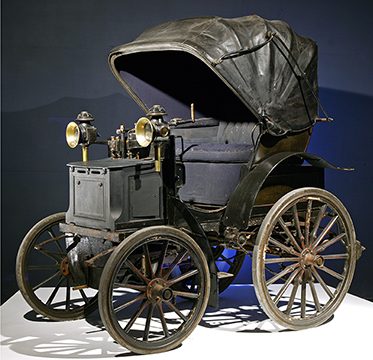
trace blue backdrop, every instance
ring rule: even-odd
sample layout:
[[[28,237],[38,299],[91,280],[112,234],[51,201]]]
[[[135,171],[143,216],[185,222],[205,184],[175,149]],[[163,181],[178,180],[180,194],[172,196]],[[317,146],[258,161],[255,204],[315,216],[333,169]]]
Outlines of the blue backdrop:
[[[299,34],[313,38],[319,44],[319,73],[320,95],[323,105],[336,122],[316,125],[309,151],[323,156],[338,165],[355,167],[357,171],[350,173],[328,171],[326,181],[327,188],[341,198],[349,210],[355,223],[358,237],[367,248],[358,265],[351,292],[373,300],[373,246],[370,242],[373,173],[371,160],[373,140],[371,128],[373,87],[371,25],[372,1],[356,0],[352,2],[275,0],[185,1],[155,0],[151,1],[101,0],[40,0],[36,1],[18,0],[2,0],[2,121],[1,125],[2,171],[2,302],[16,291],[14,271],[16,253],[23,236],[36,221],[47,215],[67,208],[68,192],[67,162],[79,158],[79,152],[69,150],[65,144],[64,131],[66,124],[84,108],[96,115],[96,124],[104,137],[111,135],[121,121],[130,126],[142,114],[137,106],[123,91],[108,69],[107,54],[112,47],[130,41],[148,27],[172,19],[205,15],[232,17],[254,14],[270,19],[286,20]],[[248,262],[237,280],[244,282],[252,280]],[[104,149],[94,149],[94,156],[104,156]]]

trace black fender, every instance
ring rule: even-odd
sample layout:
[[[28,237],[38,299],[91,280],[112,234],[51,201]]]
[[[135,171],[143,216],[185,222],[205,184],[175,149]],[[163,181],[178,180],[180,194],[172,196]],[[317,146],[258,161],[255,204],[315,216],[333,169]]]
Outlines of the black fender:
[[[211,247],[204,231],[200,224],[193,215],[188,208],[186,204],[179,199],[174,197],[169,197],[169,206],[173,206],[178,212],[186,222],[195,236],[192,236],[204,253],[209,267],[211,284],[210,295],[208,305],[214,307],[219,307],[219,299],[218,282],[217,269]]]
[[[285,161],[291,158],[298,158],[302,160],[306,160],[309,164],[316,167],[327,168],[338,170],[354,170],[347,168],[342,168],[335,166],[319,156],[303,152],[281,152],[271,156],[259,163],[256,167],[249,171],[247,175],[242,179],[231,196],[228,202],[222,221],[224,226],[229,227],[235,227],[239,229],[246,229],[258,194],[267,178],[276,167]]]

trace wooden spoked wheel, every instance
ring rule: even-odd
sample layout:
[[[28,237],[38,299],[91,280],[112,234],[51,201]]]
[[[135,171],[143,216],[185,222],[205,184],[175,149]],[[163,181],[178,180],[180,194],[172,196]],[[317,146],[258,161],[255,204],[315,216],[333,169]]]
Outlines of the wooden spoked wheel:
[[[253,279],[257,296],[262,307],[271,319],[283,326],[292,329],[301,329],[319,325],[328,320],[340,304],[347,292],[352,281],[356,260],[356,241],[353,223],[347,211],[339,199],[325,190],[316,188],[300,188],[290,192],[277,201],[265,217],[258,233],[253,254]]]
[[[206,308],[210,290],[210,280],[209,271],[205,256],[198,245],[191,237],[180,230],[167,226],[157,226],[140,230],[131,235],[120,244],[113,253],[106,264],[100,280],[99,295],[99,307],[101,318],[109,334],[121,345],[136,353],[145,354],[161,352],[175,348],[190,334],[200,321]]]
[[[31,228],[23,240],[18,252],[16,264],[16,277],[19,288],[23,296],[30,306],[38,313],[50,319],[59,321],[79,319],[84,317],[88,313],[97,307],[97,300],[96,291],[92,289],[85,289],[79,288],[74,290],[76,284],[69,268],[68,252],[71,251],[74,245],[67,247],[66,242],[67,238],[72,238],[72,236],[59,232],[59,223],[65,222],[65,213],[61,212],[49,216],[43,219]]]

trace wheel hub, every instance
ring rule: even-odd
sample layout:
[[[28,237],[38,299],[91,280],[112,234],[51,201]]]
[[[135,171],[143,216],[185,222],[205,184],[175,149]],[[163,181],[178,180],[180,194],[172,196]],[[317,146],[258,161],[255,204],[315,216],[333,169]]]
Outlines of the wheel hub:
[[[149,283],[147,287],[146,294],[147,297],[149,301],[155,302],[161,300],[166,301],[170,301],[173,297],[174,295],[172,289],[169,288],[167,282],[164,280],[160,278],[156,278],[149,282]]]
[[[308,267],[312,265],[321,266],[324,264],[324,259],[319,255],[313,253],[313,251],[307,248],[302,251],[301,256],[300,263],[303,268],[304,268]]]

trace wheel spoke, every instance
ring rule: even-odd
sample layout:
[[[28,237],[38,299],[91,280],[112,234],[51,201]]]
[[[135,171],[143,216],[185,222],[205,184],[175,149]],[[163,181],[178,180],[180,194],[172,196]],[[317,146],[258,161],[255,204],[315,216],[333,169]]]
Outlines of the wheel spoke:
[[[139,308],[133,315],[129,321],[124,329],[125,332],[128,333],[135,322],[145,309],[149,304],[148,300],[144,300],[140,307]]]
[[[138,278],[142,280],[147,284],[151,281],[143,274],[142,273],[128,258],[125,262],[125,265],[130,268],[135,275],[137,275]]]
[[[312,295],[316,309],[316,312],[320,312],[321,310],[321,306],[318,297],[316,289],[314,283],[312,279],[312,275],[310,273],[309,275],[309,279],[310,277],[309,283],[311,290]]]
[[[333,294],[324,281],[318,273],[316,269],[313,267],[311,267],[311,270],[313,274],[318,281],[319,283],[327,294],[328,294],[330,298],[332,298],[334,297]]]
[[[200,297],[200,293],[196,293],[181,291],[173,291],[173,292],[175,296],[179,296],[183,297],[196,299]]]
[[[27,266],[27,270],[31,271],[44,270],[58,269],[58,263],[54,264],[56,265],[29,265]]]
[[[341,274],[340,274],[329,268],[325,266],[321,266],[317,268],[325,272],[341,281],[344,280],[345,277]]]
[[[85,303],[86,304],[90,303],[89,302],[89,299],[88,298],[84,292],[83,289],[79,289],[79,291],[83,300]]]
[[[56,236],[51,226],[48,230],[48,234],[52,237],[50,238],[56,238]],[[58,249],[61,253],[64,253],[64,250],[63,250],[61,245],[57,239],[55,242],[55,243]],[[65,236],[64,234],[63,236]]]
[[[161,302],[157,302],[156,304],[159,312],[161,324],[162,324],[162,329],[165,336],[165,337],[169,337],[169,334],[166,321],[164,315],[163,309],[162,308],[162,304]]]
[[[334,260],[347,259],[349,258],[349,254],[345,253],[343,254],[336,254],[324,255],[321,257],[325,260]]]
[[[268,258],[264,260],[265,264],[271,264],[287,262],[294,262],[299,261],[299,258],[295,257],[283,257],[285,258],[279,257],[281,258]]]
[[[56,253],[51,252],[35,246],[34,249],[46,256],[52,259],[58,263],[61,261],[64,256],[64,254]]]
[[[114,285],[115,288],[126,288],[136,290],[141,292],[145,292],[147,287],[146,285],[139,285],[135,284],[121,283],[115,282]]]
[[[117,313],[131,305],[137,302],[138,301],[142,300],[146,298],[146,295],[143,293],[133,299],[121,305],[114,309],[114,312]]]
[[[158,263],[157,270],[155,276],[158,277],[160,276],[162,268],[162,266],[164,262],[168,246],[168,241],[165,241],[162,248]]]
[[[145,275],[148,275],[149,273],[149,278],[152,279],[153,279],[154,275],[153,271],[152,266],[151,260],[149,252],[148,244],[144,244],[143,247],[143,249],[145,257],[146,265],[148,269],[148,274]]]
[[[287,307],[285,311],[285,314],[290,315],[291,310],[293,306],[297,291],[300,283],[300,279],[303,273],[303,271],[301,271],[298,275],[294,282],[293,288],[291,293]]]
[[[272,244],[278,247],[284,251],[292,255],[294,255],[299,256],[300,254],[292,248],[287,246],[283,244],[271,237],[270,236],[269,240]]]
[[[296,204],[295,204],[292,209],[293,213],[294,220],[296,229],[297,229],[298,236],[299,240],[300,238],[301,244],[304,248],[304,237],[301,230],[299,219],[299,217]]]
[[[151,321],[152,318],[155,305],[155,304],[151,303],[149,307],[146,321],[145,328],[144,332],[143,341],[148,341],[150,327]]]
[[[281,278],[287,274],[293,271],[294,271],[300,266],[298,262],[297,264],[290,265],[286,267],[286,268],[276,275],[266,282],[267,287],[268,286],[274,283]]]
[[[305,273],[303,276],[301,287],[301,318],[305,318],[306,312],[306,286],[307,282],[305,280]]]
[[[298,243],[290,231],[288,227],[285,222],[284,222],[282,218],[279,218],[279,223],[282,228],[285,232],[288,238],[295,248],[297,248],[300,253],[302,250]]]
[[[69,278],[66,278],[66,310],[69,310],[70,308],[70,291],[71,291],[70,287],[70,283]]]
[[[42,286],[50,281],[56,277],[60,275],[60,272],[58,271],[56,272],[52,275],[31,289],[34,291],[34,292],[40,288]]]
[[[194,269],[194,270],[189,271],[176,278],[172,279],[168,281],[168,285],[171,286],[178,282],[179,282],[197,274],[198,273],[198,269]]]
[[[187,317],[183,314],[181,312],[175,305],[170,302],[165,302],[166,305],[172,310],[185,322],[187,321]]]
[[[273,301],[277,305],[279,301],[292,282],[299,273],[301,271],[298,269],[291,274],[282,287],[276,296]]]
[[[310,229],[312,210],[312,200],[308,200],[307,205],[307,207],[305,219],[305,246],[307,247],[309,246],[310,236]]]
[[[315,248],[315,252],[318,253],[322,252],[323,251],[330,246],[341,240],[345,235],[346,237],[346,233],[342,233],[330,240],[326,240],[320,245]]]
[[[57,236],[51,236],[51,234],[47,233],[52,237],[48,239],[39,243],[37,246],[37,247],[41,247],[45,245],[53,242],[55,243],[62,239],[66,237],[66,235],[65,234],[61,234]],[[66,252],[66,250],[63,250],[61,247],[61,253],[65,254]]]
[[[337,215],[330,220],[328,224],[323,230],[316,240],[311,244],[312,249],[316,248],[330,230],[337,220],[338,220],[339,216]]]
[[[310,237],[310,241],[313,242],[315,239],[317,235],[317,232],[319,228],[321,221],[323,218],[325,214],[326,208],[327,210],[327,206],[325,203],[320,209],[317,217],[315,221],[313,229]]]
[[[185,249],[177,255],[163,276],[163,277],[166,281],[170,275],[175,268],[184,258],[187,253],[187,249],[186,251]]]
[[[49,236],[51,237],[49,238],[55,238],[56,237],[51,227],[47,230]]]
[[[49,306],[53,303],[52,302],[56,295],[64,279],[65,278],[61,276],[61,277],[53,291],[49,297],[46,303],[47,306]]]

